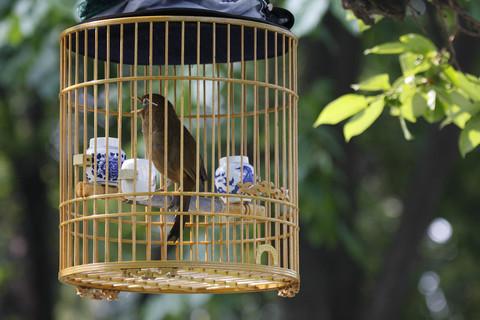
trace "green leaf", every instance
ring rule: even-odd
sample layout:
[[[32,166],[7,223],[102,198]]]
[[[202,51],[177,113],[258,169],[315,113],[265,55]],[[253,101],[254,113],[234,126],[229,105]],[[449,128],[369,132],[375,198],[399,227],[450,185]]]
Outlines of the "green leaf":
[[[401,103],[400,110],[400,114],[402,119],[405,119],[411,122],[416,122],[416,117],[413,110],[413,103],[412,101],[415,94],[415,92],[416,88],[408,84],[405,84],[400,87],[400,96],[399,98]]]
[[[400,56],[400,63],[403,73],[405,77],[413,76],[419,73],[429,70],[432,66],[430,62],[424,55],[407,52]]]
[[[475,84],[480,85],[480,78],[477,78],[476,76],[466,73],[465,72],[465,76],[468,77],[466,78]]]
[[[344,129],[344,134],[346,141],[350,141],[352,138],[361,134],[366,130],[379,118],[382,113],[385,106],[385,101],[383,96],[382,96],[376,100],[363,111],[356,115],[345,124]]]
[[[440,102],[444,105],[445,111],[447,117],[441,126],[445,126],[452,123],[453,123],[459,127],[459,128],[464,129],[467,122],[475,115],[480,111],[480,102],[474,103],[470,100],[463,94],[458,91],[447,92],[440,90],[438,92],[438,98]]]
[[[352,85],[352,88],[357,91],[361,90],[362,91],[385,91],[390,89],[391,87],[390,83],[389,76],[388,74],[379,74],[361,82],[362,83]]]
[[[437,49],[433,42],[426,38],[420,35],[416,34],[408,34],[400,37],[400,42],[392,42],[379,45],[365,51],[365,54],[384,54],[388,55],[393,54],[399,54],[407,52],[410,52],[418,54],[423,54],[425,55],[431,52],[436,52]]]
[[[410,141],[414,139],[414,138],[410,131],[409,130],[404,118],[400,117],[400,123],[404,137],[407,141]]]
[[[18,45],[22,40],[23,39],[23,35],[21,30],[20,21],[17,15],[11,17],[11,23],[8,38],[10,44],[14,46]]]
[[[405,44],[404,44],[400,42],[392,42],[388,43],[382,44],[366,50],[363,52],[367,55],[370,54],[389,55],[396,54],[400,54],[405,52],[407,48],[406,48]]]
[[[460,150],[463,157],[464,157],[470,152],[480,145],[480,115],[478,115],[473,118],[466,124],[465,128],[462,132],[460,138]]]
[[[400,97],[402,104],[400,109],[402,117],[411,122],[415,123],[418,117],[422,116],[428,108],[427,103],[425,99],[420,93],[416,92],[416,88],[408,85],[403,85],[403,91]]]
[[[359,112],[363,109],[367,107],[368,101],[365,96],[352,94],[347,94],[337,99],[329,104],[323,109],[315,123],[314,126],[317,127],[324,124],[337,124],[342,121],[351,117]]]
[[[345,17],[347,19],[346,20],[351,22],[357,27],[352,29],[361,33],[370,29],[372,26],[365,24],[362,20],[357,18],[353,12],[354,11],[348,10],[347,9]]]
[[[476,101],[480,101],[480,85],[467,76],[463,73],[456,70],[450,66],[444,70],[444,74],[447,78],[449,80],[459,89],[465,93],[471,99]]]
[[[413,95],[412,103],[413,113],[415,117],[418,117],[423,115],[428,108],[428,106],[427,102],[424,97],[420,94],[419,93],[415,93],[414,97]]]
[[[426,54],[432,52],[436,52],[437,48],[432,41],[425,37],[417,34],[408,34],[400,37],[400,42],[406,45],[408,51],[420,54]]]
[[[444,111],[443,112],[442,108],[437,108],[434,110],[427,108],[427,109],[424,114],[423,117],[427,122],[431,123],[435,123],[442,120],[445,116]]]
[[[433,111],[436,109],[437,95],[436,91],[432,89],[433,90],[429,90],[426,96],[427,98],[427,105],[429,109]]]

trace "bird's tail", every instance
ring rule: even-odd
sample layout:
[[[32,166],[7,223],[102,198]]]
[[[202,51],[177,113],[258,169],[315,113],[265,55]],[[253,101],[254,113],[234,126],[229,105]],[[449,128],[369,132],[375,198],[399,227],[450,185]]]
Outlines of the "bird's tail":
[[[175,217],[175,221],[173,226],[169,233],[168,237],[168,241],[177,241],[180,237],[180,228],[182,218],[183,220],[183,227],[189,221],[190,217],[187,213],[184,215],[178,215]],[[209,183],[209,179],[203,163],[203,158],[201,162],[200,179],[200,189],[199,187],[200,192],[210,191]],[[183,187],[184,191],[196,191],[196,184],[194,181],[186,180]],[[183,196],[183,212],[188,213],[189,209],[190,201],[190,196]]]
[[[177,241],[180,237],[180,226],[184,227],[186,223],[190,221],[190,216],[183,213],[188,213],[189,209],[190,201],[191,196],[183,196],[183,209],[181,214],[176,215],[174,224],[171,229],[168,236],[168,241]],[[184,191],[190,192],[195,190],[195,185],[192,181],[186,180],[188,181],[184,181],[184,185],[183,187]],[[181,223],[183,219],[183,224]]]

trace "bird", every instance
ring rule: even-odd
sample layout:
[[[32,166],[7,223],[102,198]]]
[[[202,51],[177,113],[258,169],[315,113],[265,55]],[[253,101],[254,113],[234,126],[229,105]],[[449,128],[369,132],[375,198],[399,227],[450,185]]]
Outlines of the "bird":
[[[166,173],[168,179],[180,185],[182,176],[180,171],[181,134],[180,129],[182,125],[173,105],[163,96],[159,94],[148,94],[139,98],[143,108],[138,112],[142,122],[142,131],[144,140],[147,159],[153,162],[156,169],[162,174]],[[183,166],[183,192],[190,192],[195,191],[196,187],[196,162],[197,156],[196,149],[196,141],[186,127],[183,127],[184,144],[183,153],[184,157]],[[181,217],[177,215],[173,226],[168,235],[168,241],[176,242],[180,237],[180,231]],[[208,178],[203,159],[200,155],[200,167],[199,171],[200,187],[202,188],[208,180]],[[188,213],[190,201],[190,196],[183,196],[183,211]],[[167,145],[165,146],[165,108],[167,108],[167,124],[168,128]],[[180,206],[180,197],[176,197],[174,203],[178,209]],[[150,136],[150,102],[151,106],[152,115],[151,138]],[[187,214],[183,219],[183,227],[190,218]],[[167,161],[165,169],[165,147],[167,147]],[[150,153],[150,137],[152,149]]]

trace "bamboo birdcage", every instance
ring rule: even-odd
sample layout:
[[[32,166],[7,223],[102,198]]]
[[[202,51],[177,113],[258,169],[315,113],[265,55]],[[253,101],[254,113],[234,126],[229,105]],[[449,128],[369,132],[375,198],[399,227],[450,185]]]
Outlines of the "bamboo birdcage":
[[[226,293],[277,290],[281,296],[294,296],[299,288],[298,212],[297,65],[297,38],[285,29],[268,24],[240,19],[178,16],[144,16],[108,19],[82,23],[63,32],[60,41],[60,247],[59,280],[76,287],[80,295],[100,299],[115,299],[119,291],[153,293]],[[169,186],[166,172],[160,172],[155,189],[149,188],[148,192],[127,192],[121,188],[120,180],[130,174],[134,186],[138,171],[123,172],[121,155],[117,160],[118,183],[99,183],[97,175],[89,183],[86,172],[91,166],[96,173],[100,162],[86,153],[91,138],[96,150],[101,137],[106,140],[106,163],[110,164],[108,139],[118,139],[118,150],[123,150],[129,159],[146,158],[146,151],[152,152],[152,142],[144,146],[140,120],[137,111],[142,107],[135,97],[160,93],[172,103],[181,122],[195,138],[197,159],[202,155],[209,180],[203,191],[198,182],[194,192],[182,191],[182,182]],[[220,193],[215,188],[214,175],[221,157],[248,156],[255,171],[255,182],[241,184],[237,195]],[[180,228],[180,238],[174,242],[165,239],[173,223],[172,218],[178,215],[187,222]],[[172,197],[183,197],[192,195],[188,212],[182,208],[168,209]],[[149,179],[156,170],[150,161],[148,171]],[[184,154],[182,130],[180,151]],[[136,200],[140,196],[147,196],[147,201]],[[108,169],[105,179],[114,174]],[[181,156],[180,161],[183,169],[185,158]]]

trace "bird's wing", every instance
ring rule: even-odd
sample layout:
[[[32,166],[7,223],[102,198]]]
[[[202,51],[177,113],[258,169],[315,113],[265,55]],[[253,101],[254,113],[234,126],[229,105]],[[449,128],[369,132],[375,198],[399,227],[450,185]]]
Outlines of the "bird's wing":
[[[209,178],[205,168],[204,162],[202,157],[200,157],[200,180],[203,182],[205,182],[209,180]]]
[[[187,148],[189,149],[184,151],[189,153],[184,156],[187,159],[194,159],[195,161],[184,165],[184,172],[192,181],[196,181],[196,147],[193,148]],[[184,128],[184,137],[185,141],[184,142],[185,146],[196,146],[196,142],[195,140],[188,130],[188,129]],[[199,177],[201,182],[208,180],[202,157],[200,157],[200,168]]]

